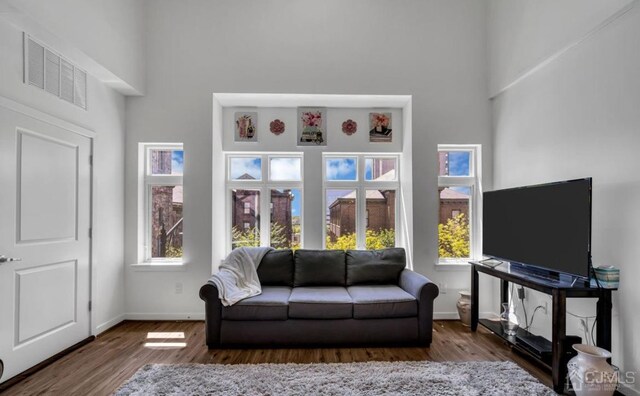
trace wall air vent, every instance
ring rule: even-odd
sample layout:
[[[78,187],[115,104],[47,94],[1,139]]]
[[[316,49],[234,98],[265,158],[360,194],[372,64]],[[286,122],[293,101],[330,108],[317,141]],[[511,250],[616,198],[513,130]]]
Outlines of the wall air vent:
[[[42,44],[38,42],[25,33],[24,36],[24,81],[25,83],[44,90],[68,102],[76,105],[86,110],[87,106],[87,73]]]

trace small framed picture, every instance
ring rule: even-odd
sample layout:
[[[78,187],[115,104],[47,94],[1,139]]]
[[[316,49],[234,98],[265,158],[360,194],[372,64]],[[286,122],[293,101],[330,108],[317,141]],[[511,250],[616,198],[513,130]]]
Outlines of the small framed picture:
[[[258,112],[235,112],[235,127],[234,142],[257,142],[257,137],[258,133],[257,126],[257,122]]]
[[[387,143],[392,142],[392,114],[389,112],[377,112],[369,114],[369,142],[380,142]]]
[[[302,107],[298,109],[298,146],[327,146],[326,116],[326,108],[321,108]]]

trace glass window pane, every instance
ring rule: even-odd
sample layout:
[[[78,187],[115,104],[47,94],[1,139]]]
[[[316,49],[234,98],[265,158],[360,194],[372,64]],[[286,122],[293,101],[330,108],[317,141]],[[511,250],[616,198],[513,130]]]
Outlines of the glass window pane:
[[[329,189],[326,192],[326,249],[356,249],[356,204],[357,190]]]
[[[230,175],[230,180],[262,180],[262,165],[260,157],[233,157],[229,159]]]
[[[300,248],[301,238],[301,189],[271,189],[270,212],[270,224],[271,228],[270,237],[270,246],[278,249],[282,249],[291,248],[296,249]]]
[[[299,181],[302,179],[301,174],[301,158],[283,157],[279,158],[270,158],[270,180],[277,181]]]
[[[353,181],[357,180],[357,162],[356,158],[326,158],[326,180],[333,181]]]
[[[152,186],[151,191],[152,206],[151,219],[151,258],[180,258],[183,254],[183,186]]]
[[[231,193],[232,195],[232,248],[243,247],[251,247],[260,246],[260,190],[233,189]]]
[[[365,181],[393,181],[397,180],[396,171],[396,159],[390,158],[367,158],[365,161]]]
[[[150,152],[150,159],[151,175],[183,175],[183,168],[184,154],[183,150],[165,149],[152,149]]]
[[[439,237],[439,256],[443,258],[466,258],[470,257],[470,229],[469,224],[471,191],[471,187],[440,187],[440,203],[438,233]]]
[[[470,176],[471,152],[469,151],[439,151],[439,176]]]
[[[381,249],[395,246],[395,218],[396,190],[366,190],[366,249]]]

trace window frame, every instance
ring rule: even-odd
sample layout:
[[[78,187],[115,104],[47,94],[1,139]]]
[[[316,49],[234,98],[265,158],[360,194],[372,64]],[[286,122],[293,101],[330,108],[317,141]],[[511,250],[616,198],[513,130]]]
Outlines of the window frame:
[[[225,206],[226,210],[225,229],[226,240],[225,245],[229,253],[233,248],[232,225],[232,190],[237,189],[260,191],[260,219],[259,223],[260,239],[260,246],[271,246],[270,236],[271,232],[271,189],[299,189],[302,202],[300,218],[300,247],[304,246],[304,224],[305,220],[304,211],[304,153],[278,152],[224,152],[225,158],[225,173],[226,177],[225,184]],[[270,180],[271,170],[270,158],[300,158],[300,181],[274,181]],[[261,180],[231,180],[231,158],[261,158]]]
[[[366,190],[395,190],[394,219],[395,240],[394,245],[399,246],[401,185],[400,163],[401,159],[401,153],[333,153],[323,153],[321,165],[322,171],[322,247],[326,250],[327,225],[326,220],[327,198],[327,190],[356,190],[356,249],[366,249],[366,232],[368,219],[366,205]],[[387,181],[366,180],[366,159],[395,159],[395,180]],[[356,158],[356,180],[327,180],[327,159],[341,159],[343,158]]]
[[[184,257],[184,233],[183,236],[183,257],[179,258],[170,258],[164,257],[152,258],[152,228],[151,224],[152,220],[152,188],[155,186],[183,186],[183,195],[184,197],[183,170],[183,175],[153,175],[151,172],[151,150],[161,150],[182,151],[184,156],[184,144],[180,143],[149,143],[143,145],[144,155],[143,178],[144,204],[144,209],[143,260],[145,264],[161,264],[165,263],[174,264],[179,264],[183,263]],[[184,215],[183,217],[183,231],[184,229]],[[184,198],[183,200],[183,209],[184,207]]]
[[[469,235],[470,244],[469,248],[470,256],[463,258],[452,258],[440,257],[438,252],[436,265],[443,266],[449,266],[469,265],[468,262],[477,259],[481,256],[481,252],[482,240],[481,236],[482,210],[481,145],[477,144],[439,144],[437,148],[438,156],[440,152],[466,152],[470,153],[469,166],[469,176],[442,176],[438,175],[438,191],[440,187],[466,187],[470,188],[469,207],[469,220],[470,224]],[[438,193],[438,214],[440,210],[440,197]],[[436,231],[436,236],[439,241],[439,233]]]

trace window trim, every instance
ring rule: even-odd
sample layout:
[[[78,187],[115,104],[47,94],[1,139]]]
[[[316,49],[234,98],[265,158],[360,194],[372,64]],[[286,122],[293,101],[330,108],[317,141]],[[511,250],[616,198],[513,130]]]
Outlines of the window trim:
[[[160,266],[169,264],[180,265],[183,263],[184,257],[180,258],[153,258],[151,253],[152,243],[151,227],[152,197],[152,187],[161,185],[164,186],[183,186],[183,194],[184,192],[183,175],[155,175],[151,174],[151,157],[150,152],[153,150],[173,150],[184,151],[184,145],[181,143],[142,143],[143,156],[142,179],[143,203],[143,265],[158,265]],[[184,238],[183,240],[183,250],[184,248]]]
[[[469,210],[470,228],[469,232],[470,246],[470,257],[462,258],[442,258],[438,255],[436,265],[442,267],[446,267],[467,266],[469,261],[477,259],[481,256],[482,242],[481,228],[482,222],[482,208],[481,145],[477,144],[439,144],[437,148],[437,152],[470,152],[469,176],[438,176],[438,187],[469,187],[471,192]],[[440,199],[438,195],[438,214],[440,209]],[[437,238],[439,238],[438,231],[436,233]]]
[[[274,189],[299,189],[302,202],[300,218],[300,247],[304,246],[304,224],[305,220],[304,211],[304,153],[278,152],[237,152],[225,151],[225,173],[226,177],[225,184],[225,208],[226,213],[225,226],[225,244],[227,252],[231,252],[233,244],[232,231],[232,218],[233,212],[231,195],[233,189],[253,190],[260,191],[260,220],[259,224],[260,236],[260,246],[271,246],[270,241],[271,228],[270,191]],[[300,158],[300,181],[274,181],[270,180],[271,170],[270,158]],[[231,162],[231,158],[261,158],[261,180],[231,180]]]
[[[321,165],[322,171],[322,247],[326,250],[327,227],[326,220],[327,198],[327,190],[356,190],[356,249],[366,249],[366,231],[367,227],[366,200],[366,191],[379,189],[395,190],[395,199],[394,212],[395,246],[399,246],[401,185],[400,162],[402,153],[333,153],[323,153]],[[326,159],[335,159],[338,158],[356,158],[356,180],[327,180],[326,169]],[[391,181],[384,181],[366,180],[366,159],[395,159],[395,180]]]

